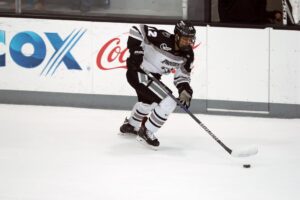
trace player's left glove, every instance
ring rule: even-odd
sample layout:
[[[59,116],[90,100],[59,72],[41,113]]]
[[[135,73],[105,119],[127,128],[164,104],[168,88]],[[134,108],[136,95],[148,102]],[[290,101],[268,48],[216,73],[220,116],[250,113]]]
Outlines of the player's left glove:
[[[190,106],[190,104],[192,97],[193,91],[189,84],[187,83],[182,83],[177,86],[178,88],[179,94],[179,98],[178,98],[181,103],[187,108],[191,107]]]

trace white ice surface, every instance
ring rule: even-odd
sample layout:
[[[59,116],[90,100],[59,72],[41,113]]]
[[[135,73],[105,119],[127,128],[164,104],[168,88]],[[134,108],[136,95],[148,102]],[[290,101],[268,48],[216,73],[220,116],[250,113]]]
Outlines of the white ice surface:
[[[227,145],[232,148],[237,148],[255,144],[260,149],[256,156],[240,159],[231,157],[196,123],[186,114],[172,114],[163,128],[156,134],[162,144],[158,151],[151,150],[143,146],[132,137],[122,137],[117,134],[119,128],[129,111],[121,111],[38,106],[0,105],[0,200],[154,200],[295,200],[300,200],[300,119],[276,119],[203,115],[196,115],[210,129]],[[246,169],[241,166],[245,163],[253,165],[250,169]]]

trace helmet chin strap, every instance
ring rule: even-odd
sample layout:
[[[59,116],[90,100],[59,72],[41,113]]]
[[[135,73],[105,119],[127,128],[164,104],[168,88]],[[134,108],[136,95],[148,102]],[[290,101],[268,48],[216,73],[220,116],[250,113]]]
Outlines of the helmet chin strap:
[[[175,37],[175,50],[180,50],[180,45],[179,47],[180,39],[180,38],[178,34],[176,34]]]

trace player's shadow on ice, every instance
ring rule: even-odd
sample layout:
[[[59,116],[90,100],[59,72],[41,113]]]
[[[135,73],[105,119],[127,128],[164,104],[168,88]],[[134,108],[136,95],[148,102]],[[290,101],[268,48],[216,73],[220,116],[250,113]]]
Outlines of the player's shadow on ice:
[[[169,143],[164,143],[164,141],[160,140],[161,144],[158,148],[157,150],[151,149],[152,148],[148,146],[144,144],[143,144],[136,140],[136,136],[120,136],[119,134],[118,138],[119,142],[112,145],[108,152],[110,155],[117,156],[127,156],[148,155],[163,155],[179,157],[185,157],[186,155],[185,149],[183,147],[177,146],[174,144],[170,145],[170,141]]]

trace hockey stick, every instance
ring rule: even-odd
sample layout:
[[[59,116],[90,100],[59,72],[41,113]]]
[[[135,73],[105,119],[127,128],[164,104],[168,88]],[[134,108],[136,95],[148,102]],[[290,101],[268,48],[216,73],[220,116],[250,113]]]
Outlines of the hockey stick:
[[[258,153],[258,149],[255,147],[251,147],[244,149],[237,150],[233,150],[227,146],[211,131],[187,108],[168,90],[166,86],[155,77],[149,72],[143,69],[143,70],[150,78],[151,79],[161,87],[167,94],[169,96],[188,114],[208,133],[214,140],[218,143],[231,155],[235,157],[246,157],[254,155]]]

